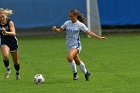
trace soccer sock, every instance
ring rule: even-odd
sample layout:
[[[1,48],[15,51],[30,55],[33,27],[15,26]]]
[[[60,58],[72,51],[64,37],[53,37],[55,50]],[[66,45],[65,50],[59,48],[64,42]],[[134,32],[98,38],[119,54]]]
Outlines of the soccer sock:
[[[82,71],[83,74],[86,74],[87,72],[87,70],[84,63],[81,61],[79,66],[81,71]]]
[[[71,68],[73,72],[73,73],[77,73],[77,70],[76,65],[74,59],[70,64]]]
[[[3,60],[5,66],[8,72],[10,69],[10,67],[9,60]]]
[[[14,64],[15,70],[16,70],[16,74],[19,74],[20,66],[20,64]]]

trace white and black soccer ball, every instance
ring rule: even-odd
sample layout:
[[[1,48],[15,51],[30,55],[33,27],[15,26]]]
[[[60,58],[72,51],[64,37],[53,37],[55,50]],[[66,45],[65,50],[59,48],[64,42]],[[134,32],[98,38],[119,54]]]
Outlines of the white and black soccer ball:
[[[38,74],[37,73],[34,77],[34,83],[37,84],[42,84],[45,80],[46,79],[42,76],[44,75]]]

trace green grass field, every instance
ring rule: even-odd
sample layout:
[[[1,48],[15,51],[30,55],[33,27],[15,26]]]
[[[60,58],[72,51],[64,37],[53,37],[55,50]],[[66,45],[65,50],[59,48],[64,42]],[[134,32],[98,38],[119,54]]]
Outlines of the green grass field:
[[[4,78],[5,69],[2,61],[2,57],[0,52],[0,61],[1,59],[0,68],[0,93],[140,93],[140,34],[107,34],[108,40],[104,41],[97,40],[95,39],[91,39],[84,37],[81,38],[83,48],[80,56],[83,61],[86,65],[87,69],[91,72],[91,76],[90,81],[87,82],[82,74],[78,68],[79,79],[76,81],[72,81],[72,73],[69,64],[66,60],[67,53],[65,46],[65,38],[60,36],[61,37],[49,37],[45,36],[41,37],[19,37],[20,52],[21,74],[21,80],[16,82],[15,77],[15,71],[13,67],[13,63],[11,60],[11,66],[12,72],[10,78],[6,80]],[[33,79],[34,75],[38,73],[43,74],[46,80],[44,84],[38,85],[34,84]]]

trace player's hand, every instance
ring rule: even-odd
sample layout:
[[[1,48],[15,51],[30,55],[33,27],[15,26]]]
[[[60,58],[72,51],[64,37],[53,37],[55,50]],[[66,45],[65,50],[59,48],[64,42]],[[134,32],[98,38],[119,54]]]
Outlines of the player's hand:
[[[2,32],[5,33],[6,33],[6,30],[3,26],[2,28]]]
[[[56,29],[57,29],[55,25],[54,27],[53,25],[52,30],[56,31]]]

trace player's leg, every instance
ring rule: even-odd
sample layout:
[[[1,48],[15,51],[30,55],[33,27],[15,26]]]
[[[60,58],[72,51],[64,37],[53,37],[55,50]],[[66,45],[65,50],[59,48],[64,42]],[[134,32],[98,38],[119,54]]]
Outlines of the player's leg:
[[[3,61],[5,66],[7,70],[5,75],[5,79],[9,78],[9,74],[11,73],[9,61],[9,56],[8,58],[10,50],[8,46],[6,45],[1,45],[1,49],[3,57]]]
[[[74,48],[71,48],[68,53],[68,55],[67,59],[70,64],[70,66],[73,72],[73,80],[77,80],[78,78],[77,70],[76,65],[74,60],[74,56],[78,54],[78,50]]]
[[[74,55],[74,60],[75,62],[79,67],[82,72],[85,76],[86,80],[90,80],[89,79],[90,74],[87,70],[84,63],[80,60],[78,53],[75,57]]]
[[[17,50],[13,52],[11,52],[11,53],[14,64],[14,67],[16,71],[16,80],[20,80],[20,66],[18,56],[18,50]]]
[[[75,63],[78,65],[83,74],[86,74],[87,72],[87,70],[84,63],[80,60],[78,53],[74,58]]]

